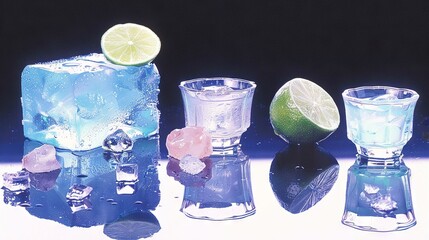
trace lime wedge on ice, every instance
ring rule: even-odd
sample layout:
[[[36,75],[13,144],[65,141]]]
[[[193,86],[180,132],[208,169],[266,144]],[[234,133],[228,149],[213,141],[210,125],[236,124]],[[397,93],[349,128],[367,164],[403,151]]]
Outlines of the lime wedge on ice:
[[[127,23],[125,24],[119,24],[112,27],[105,32],[101,39],[101,45],[102,51],[108,60],[116,64],[123,65],[143,65],[153,60],[159,53],[161,46],[160,38],[150,29],[144,26],[132,23]]]
[[[273,99],[270,106],[270,121],[275,133],[287,142],[294,143],[309,143],[318,142],[326,138],[338,128],[340,121],[339,111],[332,97],[322,88],[316,84],[308,80],[300,78],[296,78],[287,82],[278,90]]]

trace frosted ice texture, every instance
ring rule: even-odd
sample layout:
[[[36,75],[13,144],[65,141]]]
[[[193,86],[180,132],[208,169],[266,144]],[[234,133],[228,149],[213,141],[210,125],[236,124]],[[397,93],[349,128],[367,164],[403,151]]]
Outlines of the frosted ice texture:
[[[59,148],[74,150],[87,150],[101,146],[105,137],[121,128],[133,140],[158,134],[159,120],[158,99],[160,76],[155,65],[153,63],[137,67],[115,65],[106,60],[103,54],[91,54],[83,56],[26,66],[22,74],[22,99],[24,135],[29,139],[51,144]]]

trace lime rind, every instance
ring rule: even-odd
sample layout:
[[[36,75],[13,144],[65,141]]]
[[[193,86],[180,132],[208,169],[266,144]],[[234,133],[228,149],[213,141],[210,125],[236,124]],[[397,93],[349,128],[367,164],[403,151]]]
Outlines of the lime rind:
[[[101,39],[101,45],[102,51],[108,60],[116,64],[125,65],[137,66],[146,64],[154,60],[159,53],[160,52],[161,44],[159,37],[150,29],[144,26],[132,23],[127,23],[123,24],[118,24],[108,29],[103,35]]]

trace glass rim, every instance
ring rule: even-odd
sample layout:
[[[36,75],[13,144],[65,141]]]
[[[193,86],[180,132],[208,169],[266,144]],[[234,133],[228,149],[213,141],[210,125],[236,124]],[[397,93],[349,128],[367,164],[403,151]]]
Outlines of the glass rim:
[[[232,91],[242,92],[243,91],[247,91],[255,89],[257,85],[254,81],[239,78],[229,77],[207,77],[205,78],[197,78],[186,80],[181,81],[179,85],[179,87],[193,92],[198,92],[202,91],[197,89],[184,86],[187,84],[196,82],[209,81],[219,81],[217,80],[223,81],[242,82],[250,85],[249,86],[248,88],[238,89],[232,89]]]
[[[415,102],[419,98],[419,94],[415,91],[411,89],[398,87],[386,86],[359,86],[361,87],[349,88],[347,89],[342,92],[342,95],[343,99],[352,102],[370,104],[375,105],[390,104],[400,102]],[[398,91],[408,92],[412,95],[409,98],[395,99],[378,100],[376,101],[369,99],[350,96],[348,94],[353,91],[370,90],[381,90],[379,89],[384,90],[382,89]]]

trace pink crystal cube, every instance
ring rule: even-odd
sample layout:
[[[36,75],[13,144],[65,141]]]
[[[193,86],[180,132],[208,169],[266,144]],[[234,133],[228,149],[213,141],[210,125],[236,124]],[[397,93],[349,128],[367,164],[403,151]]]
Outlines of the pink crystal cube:
[[[194,127],[187,127],[180,129],[175,129],[167,136],[166,141],[166,145],[168,152],[169,156],[180,160],[187,155],[191,155],[200,159],[206,157],[210,156],[213,152],[212,142],[210,134],[202,127],[192,126]]]
[[[45,144],[37,148],[36,148],[23,157],[22,161],[23,167],[30,172],[35,173],[49,172],[58,169],[62,167],[56,158],[56,151],[54,147],[47,144]]]

